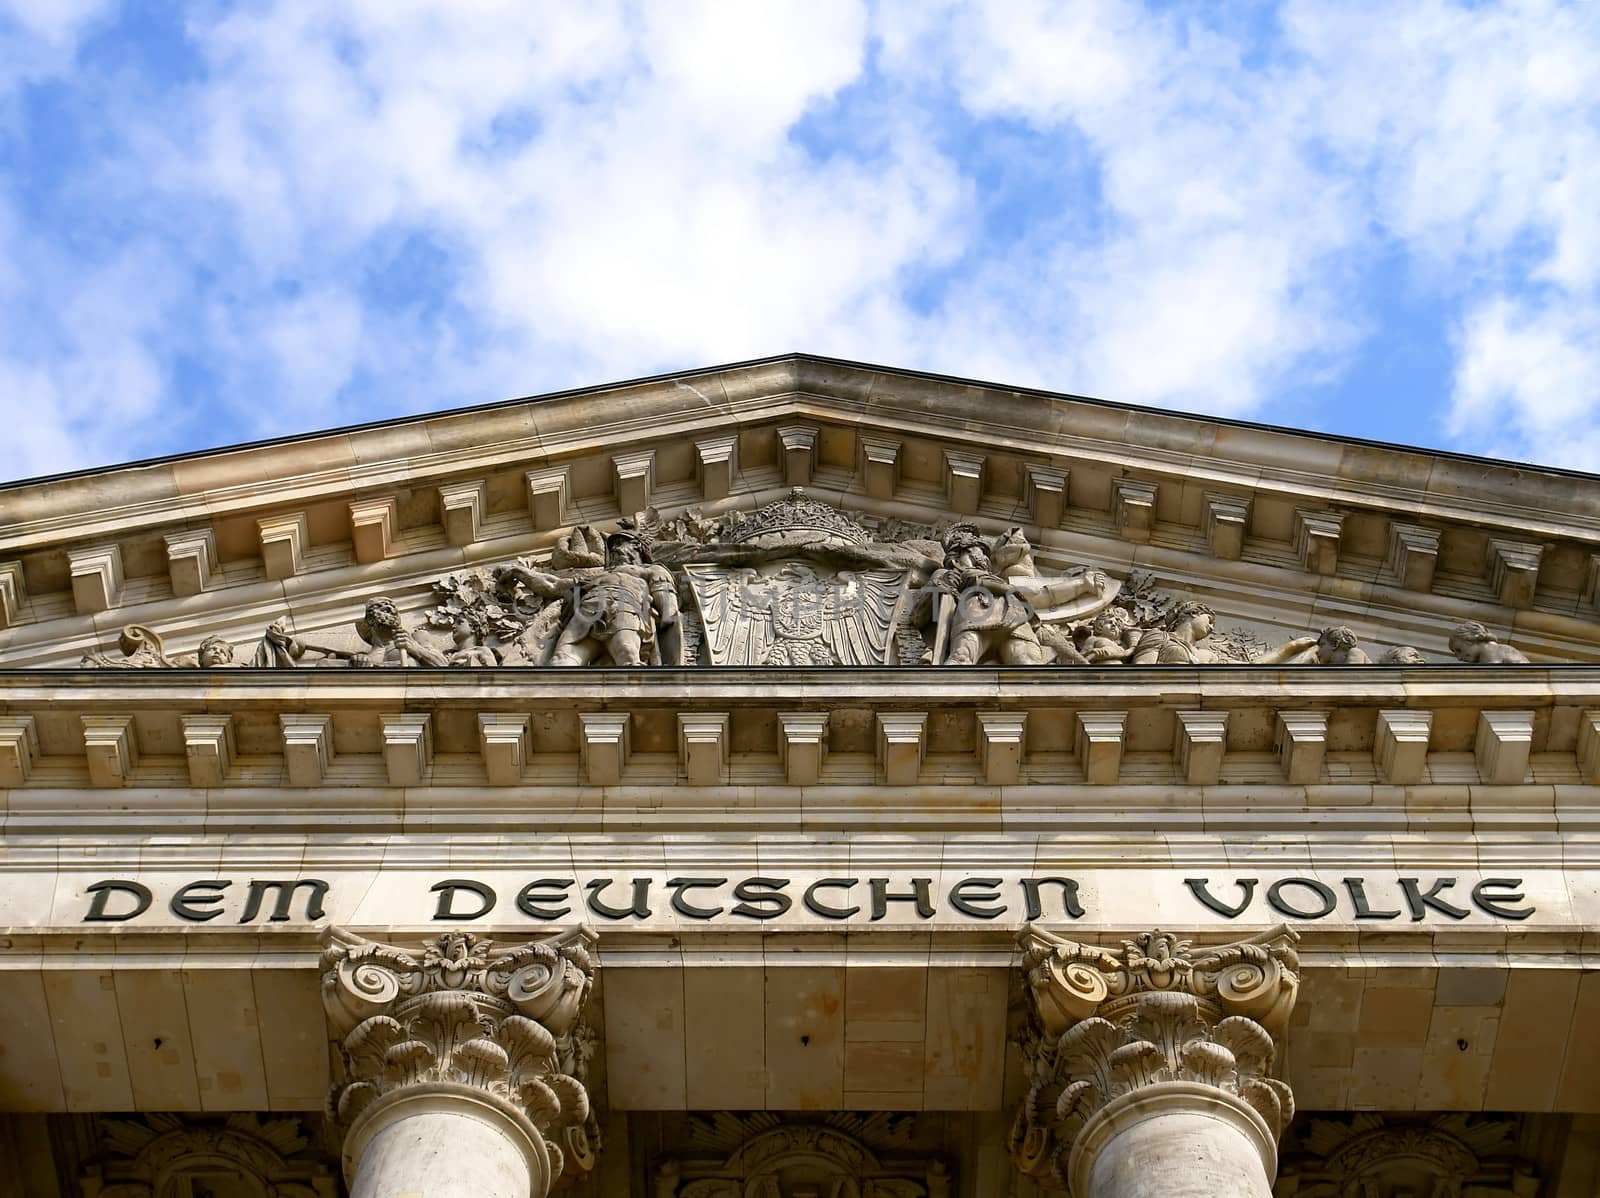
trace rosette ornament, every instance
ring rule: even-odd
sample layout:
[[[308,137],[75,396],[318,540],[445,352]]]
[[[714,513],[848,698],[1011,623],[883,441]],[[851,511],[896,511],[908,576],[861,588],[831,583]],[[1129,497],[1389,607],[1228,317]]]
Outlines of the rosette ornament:
[[[1075,943],[1030,925],[1020,936],[1029,1020],[1022,1044],[1030,1087],[1013,1124],[1010,1147],[1018,1168],[1041,1182],[1081,1197],[1154,1194],[1265,1195],[1276,1168],[1276,1143],[1295,1111],[1289,1087],[1273,1075],[1277,1054],[1274,1036],[1284,1034],[1300,982],[1294,933],[1286,926],[1245,942],[1196,949],[1189,940],[1154,931],[1123,942],[1121,953]],[[1189,1161],[1188,1173],[1177,1181],[1161,1180],[1163,1156],[1174,1162]]]
[[[321,960],[323,1002],[341,1051],[345,1076],[330,1092],[330,1112],[346,1129],[344,1167],[354,1195],[359,1195],[363,1152],[401,1119],[467,1119],[496,1128],[500,1139],[521,1145],[528,1182],[513,1181],[509,1192],[540,1197],[555,1185],[587,1173],[595,1163],[599,1132],[584,1079],[592,1045],[580,1021],[594,978],[593,933],[579,927],[542,941],[503,946],[468,933],[444,933],[418,951],[375,943],[335,928],[328,932]]]

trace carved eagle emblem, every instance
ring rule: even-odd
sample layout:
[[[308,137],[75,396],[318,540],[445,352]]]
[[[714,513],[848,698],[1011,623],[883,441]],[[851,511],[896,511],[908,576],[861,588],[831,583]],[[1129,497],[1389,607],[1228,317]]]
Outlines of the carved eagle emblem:
[[[703,624],[705,650],[712,665],[765,665],[782,666],[837,665],[858,666],[887,664],[891,659],[893,630],[902,613],[909,582],[909,571],[883,569],[821,574],[810,563],[784,559],[759,568],[687,563],[683,568],[690,581]]]

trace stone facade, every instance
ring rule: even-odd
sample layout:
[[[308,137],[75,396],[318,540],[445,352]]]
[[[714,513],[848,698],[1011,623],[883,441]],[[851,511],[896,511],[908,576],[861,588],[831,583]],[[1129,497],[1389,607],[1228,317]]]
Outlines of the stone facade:
[[[1600,1083],[1585,1031],[1600,1014],[1600,481],[801,357],[786,358],[0,489],[0,1195],[651,1195],[655,1198],[977,1198],[978,1194],[1589,1197],[1600,1190]]]

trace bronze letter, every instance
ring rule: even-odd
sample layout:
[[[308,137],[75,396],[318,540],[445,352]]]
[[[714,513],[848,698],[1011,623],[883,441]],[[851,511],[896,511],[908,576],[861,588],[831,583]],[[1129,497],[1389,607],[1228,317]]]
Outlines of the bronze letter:
[[[248,923],[259,914],[263,899],[269,891],[274,893],[274,906],[268,922],[285,922],[291,920],[291,905],[294,894],[302,886],[311,887],[311,893],[306,902],[305,919],[313,921],[324,917],[323,900],[329,889],[329,883],[320,879],[302,879],[291,882],[250,880],[245,909],[239,922]]]
[[[592,879],[586,886],[589,891],[588,906],[594,913],[608,919],[619,920],[631,916],[642,919],[650,918],[651,914],[648,903],[649,878],[633,878],[632,883],[632,906],[628,908],[613,908],[600,899],[600,893],[612,883],[610,878]]]
[[[1490,889],[1509,889],[1522,886],[1521,879],[1489,878],[1481,881],[1472,889],[1471,898],[1482,910],[1494,917],[1517,921],[1527,919],[1536,912],[1532,906],[1513,909],[1500,904],[1507,902],[1524,902],[1524,894],[1519,890],[1514,893],[1495,895],[1485,893]]]
[[[1021,882],[1024,893],[1027,919],[1034,920],[1042,917],[1041,887],[1047,884],[1054,884],[1061,887],[1061,894],[1063,913],[1075,919],[1084,917],[1084,911],[1078,899],[1078,884],[1074,879],[1055,877],[1041,878],[1024,878]]]
[[[1456,881],[1454,877],[1438,878],[1426,892],[1419,891],[1419,879],[1414,877],[1401,877],[1399,882],[1414,922],[1423,920],[1426,908],[1431,908],[1453,919],[1464,919],[1471,913],[1437,897],[1440,891],[1454,885]]]
[[[678,877],[667,880],[665,884],[673,889],[670,904],[675,911],[689,918],[699,920],[710,920],[724,911],[722,907],[709,908],[692,905],[683,898],[683,891],[698,887],[715,887],[727,883],[727,878],[688,878]]]
[[[540,878],[526,885],[518,894],[516,904],[522,912],[534,918],[545,920],[555,920],[570,913],[570,907],[565,905],[555,908],[542,905],[552,903],[565,903],[564,892],[574,885],[573,881],[568,879]],[[544,891],[553,891],[556,893],[540,893]]]
[[[823,903],[815,898],[815,892],[825,888],[839,888],[848,890],[857,884],[858,878],[822,878],[809,886],[803,896],[803,903],[807,909],[824,918],[840,920],[846,919],[860,912],[859,906],[839,908]]]
[[[930,895],[931,878],[917,877],[911,879],[913,890],[908,894],[890,895],[887,890],[889,882],[887,878],[869,878],[872,910],[871,921],[877,921],[886,917],[888,903],[892,901],[911,902],[915,904],[918,918],[929,919],[935,914]]]
[[[85,922],[120,922],[132,919],[145,912],[151,904],[153,896],[149,888],[137,882],[126,880],[104,880],[88,886],[85,891],[93,896],[89,910],[83,918]],[[122,914],[113,914],[106,911],[107,905],[113,891],[131,895],[136,904],[133,910]]]
[[[1292,877],[1278,880],[1270,885],[1267,892],[1268,903],[1278,912],[1291,917],[1305,919],[1318,919],[1326,916],[1334,910],[1337,902],[1335,892],[1325,884],[1315,879],[1302,877]],[[1321,905],[1319,910],[1307,912],[1290,906],[1283,897],[1283,889],[1290,885],[1296,885],[1309,890],[1316,895]]]
[[[178,917],[188,921],[201,922],[207,921],[221,914],[219,909],[201,910],[201,906],[210,906],[221,902],[223,898],[221,891],[231,885],[231,880],[200,880],[185,885],[176,892],[170,901],[170,910]]]
[[[731,909],[731,914],[757,919],[769,919],[781,916],[791,908],[792,900],[788,895],[781,893],[781,889],[789,884],[789,878],[752,877],[743,880],[736,885],[733,891],[733,896],[741,901]],[[773,904],[774,909],[765,909],[755,904]]]
[[[1343,879],[1343,883],[1351,895],[1357,919],[1377,919],[1384,920],[1396,918],[1401,914],[1399,910],[1383,911],[1375,911],[1370,908],[1364,888],[1364,879],[1347,877]]]
[[[449,879],[433,885],[429,891],[441,893],[434,918],[438,920],[475,920],[488,913],[495,906],[497,899],[495,891],[484,883],[465,879]],[[453,904],[454,896],[459,891],[466,891],[477,896],[481,904],[476,912],[464,913],[455,911]]]
[[[1211,910],[1229,919],[1237,918],[1250,905],[1258,880],[1254,878],[1244,878],[1235,880],[1243,892],[1240,902],[1235,907],[1230,907],[1211,894],[1208,888],[1209,878],[1185,878],[1185,884],[1202,904]]]
[[[1000,900],[1000,896],[996,888],[1002,884],[1003,879],[989,877],[965,878],[952,887],[948,896],[951,906],[961,914],[980,919],[992,919],[1004,914],[1007,908]],[[990,904],[1000,903],[999,907],[989,906],[979,906],[980,903]]]

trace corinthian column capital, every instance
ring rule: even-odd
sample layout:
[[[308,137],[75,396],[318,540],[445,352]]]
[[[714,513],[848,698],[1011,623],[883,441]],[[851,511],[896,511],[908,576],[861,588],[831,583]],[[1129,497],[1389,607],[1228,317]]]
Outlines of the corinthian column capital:
[[[1294,1113],[1290,1088],[1272,1075],[1278,1050],[1274,1038],[1285,1032],[1299,984],[1296,936],[1287,926],[1243,942],[1200,948],[1170,933],[1148,932],[1123,942],[1120,952],[1083,945],[1030,926],[1019,936],[1030,1020],[1022,1045],[1031,1085],[1013,1126],[1011,1148],[1019,1168],[1043,1182],[1086,1196],[1090,1174],[1107,1144],[1142,1119],[1191,1113],[1230,1125],[1253,1148],[1266,1180],[1276,1171],[1276,1141]],[[1254,1193],[1253,1178],[1239,1189],[1217,1189],[1215,1193]]]
[[[366,1144],[395,1120],[444,1106],[494,1124],[523,1141],[536,1198],[559,1181],[586,1173],[594,1164],[599,1132],[584,1081],[592,1043],[580,1020],[594,977],[593,934],[581,927],[541,941],[504,946],[468,933],[446,932],[416,950],[372,942],[338,929],[329,929],[321,959],[323,1004],[341,1050],[346,1075],[330,1095],[330,1109],[346,1127],[345,1170],[355,1193],[357,1167]]]

